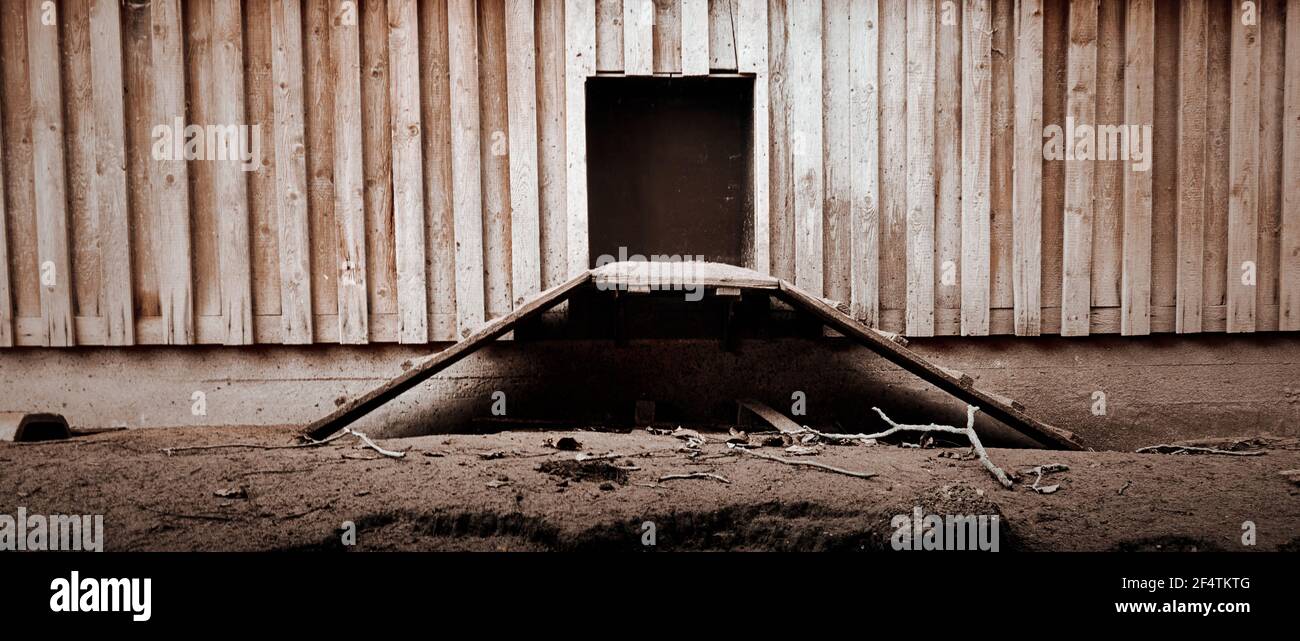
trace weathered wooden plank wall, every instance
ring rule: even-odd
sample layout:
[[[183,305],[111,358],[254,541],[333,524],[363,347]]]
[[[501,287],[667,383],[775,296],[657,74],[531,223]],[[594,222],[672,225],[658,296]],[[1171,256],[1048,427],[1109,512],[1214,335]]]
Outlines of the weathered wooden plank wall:
[[[592,75],[745,75],[755,82],[752,217],[744,233],[750,264],[848,304],[863,322],[912,335],[1300,331],[1300,0],[1236,3],[1211,0],[543,0],[24,0],[0,8],[0,346],[423,342],[454,340],[587,265],[585,174],[585,79]]]

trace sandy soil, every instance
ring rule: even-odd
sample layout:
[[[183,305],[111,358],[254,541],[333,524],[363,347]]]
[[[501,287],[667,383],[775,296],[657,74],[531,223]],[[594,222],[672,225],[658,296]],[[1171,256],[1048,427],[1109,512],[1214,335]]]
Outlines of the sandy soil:
[[[696,456],[679,451],[685,441],[651,433],[531,432],[426,437],[380,441],[380,446],[407,452],[403,459],[382,458],[349,436],[320,447],[271,449],[225,448],[162,452],[166,449],[236,443],[284,446],[296,442],[291,428],[185,428],[111,432],[45,444],[0,444],[0,512],[104,514],[106,550],[341,550],[340,529],[346,520],[356,524],[356,550],[641,550],[642,523],[654,521],[658,549],[787,550],[888,550],[891,517],[920,505],[929,513],[1001,513],[1003,550],[1300,550],[1300,487],[1278,472],[1300,468],[1300,450],[1276,445],[1263,456],[1204,456],[990,449],[990,457],[1010,473],[1056,462],[1070,467],[1042,482],[1061,486],[1053,495],[1031,491],[1032,473],[1006,491],[975,461],[961,458],[968,448],[821,445],[817,455],[797,457],[878,475],[863,479],[736,454],[714,433]],[[576,464],[576,453],[547,446],[566,436],[579,440],[583,453],[620,455],[597,463]],[[716,473],[730,483],[711,479],[659,480],[664,474]],[[1242,522],[1254,521],[1258,535],[1255,548],[1241,544]],[[779,447],[763,447],[761,452],[787,456]]]

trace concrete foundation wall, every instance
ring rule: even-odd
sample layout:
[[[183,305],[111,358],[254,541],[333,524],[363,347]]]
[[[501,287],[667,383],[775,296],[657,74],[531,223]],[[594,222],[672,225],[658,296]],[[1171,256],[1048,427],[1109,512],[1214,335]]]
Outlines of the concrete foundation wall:
[[[508,417],[629,426],[635,399],[656,400],[659,420],[691,424],[734,419],[734,398],[758,398],[789,414],[794,392],[805,394],[808,424],[866,430],[879,426],[869,407],[878,404],[898,420],[962,423],[963,406],[916,378],[842,339],[744,341],[735,353],[724,352],[714,340],[637,340],[620,347],[604,340],[513,342],[492,345],[363,420],[358,428],[382,436],[488,429],[494,391],[504,391]],[[944,366],[971,374],[980,388],[1017,399],[1037,418],[1075,432],[1092,448],[1125,449],[1178,439],[1267,433],[1300,437],[1300,338],[1275,335],[1215,337],[937,339],[911,342],[913,348]],[[74,427],[303,424],[327,413],[338,402],[369,390],[428,351],[409,347],[257,347],[245,348],[16,349],[0,352],[0,411],[46,411],[63,413]],[[1005,428],[984,421],[980,427],[994,441],[1015,441]]]

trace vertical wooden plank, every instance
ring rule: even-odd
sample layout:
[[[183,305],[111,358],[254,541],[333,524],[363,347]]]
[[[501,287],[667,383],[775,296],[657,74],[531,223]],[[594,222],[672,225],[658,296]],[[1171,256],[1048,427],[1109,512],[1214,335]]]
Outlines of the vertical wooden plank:
[[[340,250],[334,207],[336,194],[333,182],[334,172],[334,103],[335,97],[331,31],[332,13],[337,10],[349,12],[349,20],[355,21],[358,9],[355,3],[344,9],[341,0],[305,2],[303,7],[305,116],[308,230],[311,243],[311,281],[313,313],[318,317],[322,315],[336,316],[339,310],[338,289]],[[337,340],[332,326],[327,329],[322,327],[316,335],[317,342]]]
[[[1066,126],[1066,169],[1061,331],[1061,336],[1080,336],[1089,334],[1091,302],[1090,292],[1095,158],[1096,151],[1087,141],[1096,124],[1097,0],[1070,0],[1070,39],[1068,74],[1067,123],[1073,122],[1073,127]],[[1077,137],[1085,142],[1077,143],[1071,132],[1086,132]]]
[[[276,185],[281,286],[281,341],[286,344],[310,344],[313,339],[313,322],[310,275],[310,246],[307,217],[305,156],[302,27],[299,3],[294,0],[274,0],[271,11],[275,124],[274,133],[276,152]]]
[[[221,311],[225,342],[230,345],[252,344],[254,340],[252,310],[248,196],[245,170],[257,168],[257,164],[246,167],[243,154],[252,150],[252,130],[245,134],[238,130],[245,126],[241,1],[217,2],[212,8],[212,33],[213,43],[211,85],[213,116],[217,124],[226,130],[224,160],[219,156],[214,168],[214,188],[219,242]],[[260,164],[260,158],[254,158],[251,162]]]
[[[709,0],[681,0],[681,42],[682,74],[689,76],[709,74]]]
[[[1151,295],[1152,176],[1150,170],[1138,171],[1132,161],[1125,166],[1124,200],[1123,265],[1121,300],[1121,334],[1126,335],[1144,335],[1150,333]],[[1154,48],[1155,12],[1153,0],[1129,0],[1126,24],[1125,123],[1142,126],[1154,121]],[[1144,136],[1142,152],[1149,158],[1154,150],[1147,148],[1151,139]],[[1134,141],[1130,139],[1130,157],[1135,158]]]
[[[14,323],[9,262],[8,239],[8,221],[6,205],[6,161],[4,154],[0,154],[0,347],[11,347],[14,343]],[[0,149],[9,149],[5,145],[5,126],[4,119],[0,117]],[[4,15],[0,15],[0,33],[4,33],[3,26]],[[0,97],[4,92],[0,86]],[[1,47],[0,49],[0,55],[4,55]],[[0,72],[0,80],[4,77]],[[0,98],[0,106],[4,103]]]
[[[967,27],[963,25],[962,2],[937,2],[934,118],[935,140],[934,170],[936,198],[935,207],[934,269],[935,277],[935,308],[960,314],[963,293],[960,270],[964,263],[962,242],[963,234],[963,113],[965,105],[963,92],[970,88],[971,82],[962,78],[967,72],[963,69],[964,41]]]
[[[565,114],[567,70],[563,3],[549,1],[537,4],[536,33],[538,47],[538,174],[542,288],[548,289],[567,281],[568,263],[567,249],[566,168],[567,164]]]
[[[788,4],[789,35],[787,80],[791,110],[789,115],[792,158],[794,219],[796,223],[795,240],[795,284],[819,296],[823,293],[823,207],[824,193],[823,170],[822,71],[821,0],[791,0]]]
[[[388,43],[388,18],[385,0],[375,0],[361,4],[362,130],[364,153],[364,175],[366,206],[366,251],[371,340],[378,340],[380,328],[374,317],[398,314],[397,277],[392,192],[391,118]]]
[[[905,5],[896,4],[879,13],[880,27],[879,70],[880,95],[879,164],[880,203],[879,260],[877,271],[879,275],[879,309],[882,315],[885,311],[905,310],[907,305],[907,205],[906,190],[908,149],[907,132],[907,82],[906,67],[907,13]],[[892,331],[901,331],[901,327],[886,327]]]
[[[1230,111],[1231,25],[1237,12],[1231,2],[1209,2],[1206,7],[1207,19],[1207,126],[1205,174],[1204,259],[1202,274],[1204,282],[1203,313],[1211,307],[1226,305],[1228,191],[1228,165],[1231,110]]]
[[[1278,317],[1266,311],[1279,305],[1280,238],[1283,182],[1282,177],[1284,130],[1284,72],[1286,65],[1284,45],[1286,17],[1283,0],[1271,0],[1259,4],[1260,44],[1260,118],[1259,199],[1256,292],[1257,317],[1256,331],[1274,331],[1278,329]]]
[[[1043,159],[1041,201],[1041,233],[1039,262],[1042,272],[1040,280],[1040,301],[1043,306],[1043,313],[1059,317],[1062,283],[1065,164],[1062,153],[1049,159],[1046,134],[1041,134],[1038,142]],[[1066,123],[1067,79],[1069,39],[1069,5],[1064,0],[1043,4],[1043,104],[1042,121],[1045,129],[1053,127],[1065,128]]]
[[[1204,211],[1205,207],[1204,194],[1205,175],[1207,74],[1206,42],[1207,38],[1206,0],[1186,0],[1181,7],[1181,41],[1179,69],[1180,104],[1178,134],[1177,280],[1175,326],[1178,333],[1196,333],[1201,331],[1203,314]]]
[[[823,5],[820,18],[823,43],[819,64],[823,67],[820,99],[822,106],[824,201],[822,211],[823,220],[822,254],[824,258],[822,295],[840,301],[848,301],[851,297],[851,213],[850,128],[851,106],[850,100],[849,45],[851,37],[847,13],[828,4]]]
[[[737,0],[736,36],[738,52],[738,71],[742,73],[756,73],[767,69],[768,45],[767,0]]]
[[[768,37],[767,0],[740,0],[737,38],[741,43],[739,64],[741,73],[754,73],[752,156],[752,206],[751,247],[748,266],[763,273],[769,273],[771,261],[770,240],[770,212],[768,182],[770,168],[769,151],[769,132],[770,128],[769,99],[770,83],[768,67]]]
[[[505,0],[480,0],[479,50],[480,54],[480,90],[481,166],[483,201],[483,227],[485,302],[487,318],[496,318],[512,311],[511,276],[512,266],[510,242],[511,231],[510,214],[509,138],[505,19]]]
[[[1013,216],[1013,323],[1015,335],[1036,337],[1041,331],[1041,302],[1040,297],[1042,222],[1042,194],[1043,66],[1043,9],[1041,0],[1017,0],[1016,59],[1014,74],[1015,94],[1015,158]]]
[[[708,0],[708,56],[710,69],[729,72],[737,69],[738,58],[735,39],[737,14],[736,7],[737,0]]]
[[[992,33],[990,40],[991,62],[991,116],[991,136],[989,192],[989,274],[990,288],[988,300],[989,311],[1014,307],[1014,286],[1012,280],[1014,171],[1015,157],[1015,95],[1014,78],[1016,42],[1015,35],[1015,0],[990,0],[988,10]],[[1010,333],[1009,325],[998,327],[999,333]]]
[[[154,160],[151,176],[152,190],[157,223],[155,233],[158,240],[155,257],[163,328],[162,342],[170,344],[190,344],[194,339],[190,242],[190,219],[187,193],[188,175],[184,158],[176,154],[174,150]],[[184,73],[180,7],[177,0],[162,0],[151,4],[153,119],[157,126],[170,127],[173,141],[182,134],[185,114]]]
[[[961,107],[962,111],[961,250],[961,333],[966,336],[989,334],[990,300],[990,166],[992,146],[991,131],[992,84],[991,13],[988,0],[966,0],[963,13],[962,54],[963,75]]]
[[[91,78],[94,113],[95,168],[93,180],[93,190],[102,247],[102,315],[105,321],[105,343],[111,346],[132,345],[135,341],[134,310],[131,279],[132,274],[129,219],[127,195],[124,89],[120,4],[117,0],[92,0],[90,8],[90,28]],[[7,303],[7,296],[0,296],[0,307]],[[0,278],[0,288],[6,283]]]
[[[656,18],[653,26],[654,54],[654,74],[679,74],[683,72],[682,63],[682,21],[680,0],[654,0],[656,11]]]
[[[596,68],[598,72],[621,72],[624,68],[624,0],[596,0]]]
[[[1151,249],[1151,310],[1162,310],[1161,330],[1166,331],[1171,324],[1163,310],[1176,310],[1177,270],[1177,182],[1179,94],[1177,88],[1179,49],[1179,4],[1170,0],[1158,0],[1155,5],[1154,78],[1158,79],[1154,93],[1151,137],[1150,170],[1152,185]],[[1163,90],[1165,82],[1170,82],[1169,90]]]
[[[393,171],[395,253],[398,276],[398,340],[402,343],[422,343],[428,341],[428,313],[425,253],[425,233],[419,68],[418,13],[414,0],[390,0],[388,4],[391,120]]]
[[[1257,232],[1259,199],[1260,57],[1260,38],[1257,9],[1253,4],[1235,6],[1232,28],[1231,96],[1230,100],[1231,126],[1229,161],[1229,177],[1230,183],[1228,233],[1227,313],[1226,329],[1230,333],[1256,331]]]
[[[95,157],[95,139],[93,89],[91,78],[89,0],[66,0],[58,5],[57,27],[60,31],[61,68],[63,93],[66,202],[69,228],[69,252],[73,317],[99,318],[101,314],[102,271],[101,264],[102,251],[93,188]],[[78,339],[81,344],[103,344],[104,335],[83,325]],[[95,328],[102,328],[102,323],[95,323]]]
[[[566,150],[567,238],[568,274],[572,278],[589,268],[587,176],[585,86],[587,77],[594,74],[594,0],[565,0],[566,98]]]
[[[537,161],[537,113],[534,6],[533,0],[512,0],[508,6],[505,23],[510,144],[509,162],[511,209],[511,273],[513,301],[515,308],[539,292],[541,284],[541,272]]]
[[[655,17],[655,7],[652,0],[623,0],[623,72],[628,75],[650,75],[653,70],[653,37],[652,30]]]
[[[483,238],[483,217],[480,166],[478,49],[476,3],[472,0],[450,0],[448,16],[448,43],[451,92],[453,210],[456,245],[456,293],[459,337],[468,336],[484,319]]]
[[[197,157],[187,154],[190,202],[191,260],[193,272],[193,297],[194,313],[198,318],[221,316],[221,282],[218,231],[218,215],[216,211],[215,168],[205,144]],[[212,42],[212,3],[185,3],[182,10],[186,77],[185,82],[187,132],[186,137],[188,142],[188,125],[193,124],[204,137],[215,122],[214,114]],[[211,340],[202,336],[196,326],[196,341]]]
[[[770,274],[792,282],[795,276],[795,231],[793,201],[792,152],[789,123],[788,46],[788,26],[786,0],[769,0],[769,51],[768,66],[770,74],[769,91],[769,189],[769,245],[771,257]]]
[[[1300,330],[1300,0],[1288,0],[1286,11],[1285,75],[1284,88],[1283,163],[1281,180],[1283,185],[1281,227],[1279,277],[1279,330]]]
[[[63,105],[60,81],[59,31],[57,20],[40,0],[27,0],[27,37],[32,119],[32,163],[35,182],[35,210],[41,287],[40,291],[41,313],[46,334],[43,344],[47,346],[71,346],[76,344],[73,323],[71,262],[69,257],[63,131]]]
[[[360,33],[360,8],[356,5],[337,4],[331,12],[331,33],[333,85],[333,143],[334,211],[339,253],[337,272],[338,330],[339,342],[343,344],[365,344],[369,336],[369,318],[367,292],[365,197],[362,133]]]
[[[851,112],[850,116],[851,226],[851,297],[850,308],[853,316],[869,326],[878,325],[879,251],[879,173],[878,6],[877,0],[854,0],[850,6],[850,78]]]
[[[935,48],[934,44],[935,16],[933,0],[909,0],[907,10],[907,115],[907,234],[907,304],[905,332],[913,336],[931,336],[934,332],[934,229],[935,224],[934,141]]]
[[[1124,124],[1124,18],[1125,8],[1124,3],[1104,0],[1098,3],[1098,33],[1096,113],[1097,141],[1095,169],[1091,282],[1090,302],[1094,309],[1119,307],[1122,276],[1122,223],[1124,167],[1126,163],[1122,155],[1125,139],[1122,128]]]
[[[452,200],[452,134],[450,112],[451,90],[449,71],[447,2],[420,2],[420,43],[424,145],[425,208],[428,225],[426,232],[426,261],[428,273],[428,298],[431,305],[429,334],[432,341],[452,341],[457,340],[455,239]]]
[[[281,291],[279,266],[276,204],[276,152],[274,142],[274,98],[270,8],[270,1],[259,0],[245,4],[244,71],[246,91],[246,115],[249,125],[260,132],[260,167],[247,175],[250,222],[250,270],[254,316],[279,317],[281,313]],[[255,340],[261,340],[261,335],[255,330]]]

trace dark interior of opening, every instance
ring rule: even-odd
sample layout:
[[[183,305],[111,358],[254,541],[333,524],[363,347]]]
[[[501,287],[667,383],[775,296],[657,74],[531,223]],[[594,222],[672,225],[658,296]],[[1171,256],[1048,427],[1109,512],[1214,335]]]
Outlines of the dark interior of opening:
[[[655,78],[596,77],[586,84],[590,261],[593,267],[601,255],[641,255],[703,256],[705,260],[742,265],[750,208],[751,176],[752,78]]]

